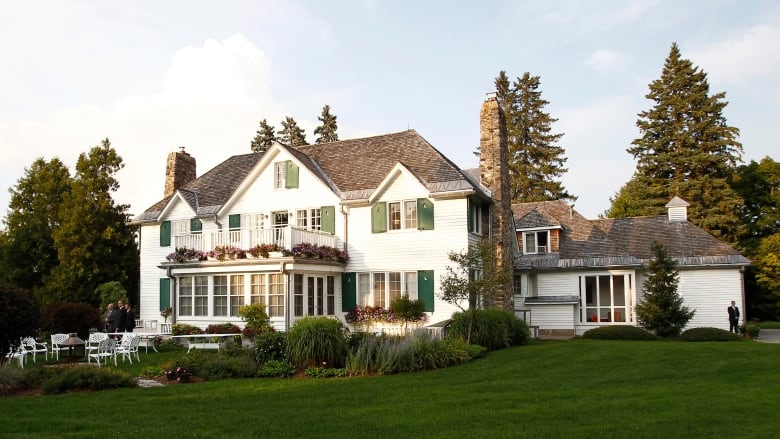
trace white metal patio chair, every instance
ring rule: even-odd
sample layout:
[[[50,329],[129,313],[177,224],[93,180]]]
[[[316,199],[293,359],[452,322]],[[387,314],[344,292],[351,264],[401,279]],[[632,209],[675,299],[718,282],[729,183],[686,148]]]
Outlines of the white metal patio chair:
[[[137,361],[141,362],[140,361],[139,352],[139,343],[141,338],[139,335],[131,333],[126,333],[123,337],[120,346],[116,348],[116,354],[117,356],[121,355],[124,363],[125,358],[129,359],[132,365],[132,359],[133,353],[136,357]]]
[[[60,351],[64,351],[68,352],[69,348],[66,346],[61,346],[59,345],[69,338],[69,335],[64,333],[57,333],[51,335],[51,355],[54,357],[56,354],[56,358],[59,362],[59,357]]]
[[[11,345],[9,348],[9,352],[5,355],[5,359],[10,363],[15,359],[19,362],[19,366],[24,369],[24,357],[26,356],[26,352],[21,349],[21,345]]]
[[[21,338],[21,345],[26,354],[32,353],[33,357],[33,361],[36,362],[37,353],[42,353],[45,355],[45,359],[48,360],[48,345],[44,342],[37,342],[33,337],[30,336]]]
[[[109,338],[108,334],[104,332],[94,332],[90,333],[89,337],[84,346],[85,353],[85,357],[89,358],[89,354],[97,351],[100,341],[104,340]]]
[[[107,339],[100,341],[98,347],[97,352],[88,355],[88,364],[92,358],[97,362],[98,366],[101,367],[101,358],[104,364],[110,359],[108,358],[113,358],[116,367],[116,340],[107,337]]]

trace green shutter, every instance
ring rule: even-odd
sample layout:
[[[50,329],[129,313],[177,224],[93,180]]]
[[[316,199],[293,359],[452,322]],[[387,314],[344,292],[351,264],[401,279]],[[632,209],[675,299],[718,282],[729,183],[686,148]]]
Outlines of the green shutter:
[[[167,247],[171,245],[171,221],[165,221],[160,224],[160,247]]]
[[[299,170],[298,166],[291,161],[286,161],[285,165],[286,167],[286,175],[285,188],[298,188],[299,184]]]
[[[172,279],[165,277],[167,278],[160,278],[159,281],[160,288],[159,293],[159,297],[160,311],[170,306],[170,280]]]
[[[357,307],[356,286],[356,272],[349,272],[347,273],[342,273],[342,312],[348,312],[353,310]]]
[[[425,301],[425,312],[434,312],[434,274],[433,270],[422,270],[418,272],[418,299]]]
[[[434,230],[434,206],[432,201],[426,198],[419,198],[417,201],[418,230]]]
[[[320,208],[321,218],[321,231],[332,234],[335,234],[335,206],[323,206]]]
[[[387,231],[387,207],[385,202],[380,202],[372,207],[371,215],[372,227],[372,233],[382,233]]]
[[[196,218],[192,218],[190,224],[190,231],[191,233],[202,232],[202,222],[200,219]]]
[[[230,230],[236,229],[240,229],[241,225],[241,215],[239,214],[230,214],[228,218],[228,225]]]

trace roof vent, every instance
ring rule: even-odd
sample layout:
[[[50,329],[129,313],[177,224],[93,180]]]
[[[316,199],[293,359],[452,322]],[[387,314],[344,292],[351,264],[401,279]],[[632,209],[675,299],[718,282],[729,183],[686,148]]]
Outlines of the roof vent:
[[[687,207],[691,205],[685,201],[677,196],[674,196],[665,206],[668,210],[668,221],[673,222],[682,222],[687,221]]]

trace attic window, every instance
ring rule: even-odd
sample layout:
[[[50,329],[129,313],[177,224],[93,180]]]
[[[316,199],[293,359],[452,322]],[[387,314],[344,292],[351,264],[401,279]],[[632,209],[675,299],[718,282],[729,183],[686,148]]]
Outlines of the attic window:
[[[523,232],[524,252],[526,254],[530,254],[547,253],[549,250],[548,237],[550,232],[546,231]]]
[[[274,168],[274,189],[281,189],[285,188],[286,178],[286,173],[287,167],[285,162],[276,162]]]

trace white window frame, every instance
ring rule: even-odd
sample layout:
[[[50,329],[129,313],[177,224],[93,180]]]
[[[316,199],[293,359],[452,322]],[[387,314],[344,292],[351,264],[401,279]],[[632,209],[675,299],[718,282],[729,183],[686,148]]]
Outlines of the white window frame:
[[[394,270],[391,271],[361,272],[357,273],[357,302],[358,306],[381,307],[388,310],[393,300],[407,293],[411,300],[416,300],[418,297],[417,270]]]
[[[321,230],[321,208],[309,208],[305,209],[296,209],[296,225],[300,228],[306,230],[317,231]]]
[[[550,252],[550,235],[549,230],[538,230],[536,231],[527,231],[523,232],[523,254],[542,254]],[[539,236],[544,236],[545,245],[539,245]],[[532,246],[530,245],[531,241],[534,242]],[[529,239],[532,235],[533,239]]]
[[[468,232],[476,234],[482,234],[482,206],[478,204],[471,202],[468,208],[472,211],[468,214],[470,221],[468,225]]]
[[[620,323],[633,324],[634,294],[634,273],[630,272],[601,272],[578,276],[580,295],[580,323],[587,324]],[[622,288],[622,295],[618,293]]]
[[[274,165],[274,189],[286,189],[286,174],[287,166],[286,162],[275,162]]]
[[[418,224],[417,199],[412,200],[403,200],[387,202],[387,231],[412,230],[417,230]]]

